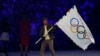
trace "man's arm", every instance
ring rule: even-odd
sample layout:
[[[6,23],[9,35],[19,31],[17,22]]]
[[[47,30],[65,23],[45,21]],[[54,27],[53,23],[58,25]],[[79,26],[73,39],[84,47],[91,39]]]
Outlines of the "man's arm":
[[[39,32],[40,37],[43,37],[43,27],[40,28],[40,34]]]

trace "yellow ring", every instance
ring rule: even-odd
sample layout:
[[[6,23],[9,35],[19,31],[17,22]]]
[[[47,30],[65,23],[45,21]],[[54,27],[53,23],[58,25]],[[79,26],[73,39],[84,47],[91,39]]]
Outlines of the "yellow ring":
[[[74,33],[77,33],[77,31],[72,30],[72,26],[70,26],[70,31]]]

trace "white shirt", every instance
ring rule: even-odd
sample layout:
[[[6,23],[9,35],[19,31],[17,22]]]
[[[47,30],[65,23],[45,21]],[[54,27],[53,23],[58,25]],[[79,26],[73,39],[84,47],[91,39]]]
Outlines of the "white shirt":
[[[49,34],[48,36],[47,33],[48,35],[47,26],[44,26],[44,30],[45,28],[44,32],[45,40],[50,40]],[[45,37],[45,35],[46,35],[46,36]]]

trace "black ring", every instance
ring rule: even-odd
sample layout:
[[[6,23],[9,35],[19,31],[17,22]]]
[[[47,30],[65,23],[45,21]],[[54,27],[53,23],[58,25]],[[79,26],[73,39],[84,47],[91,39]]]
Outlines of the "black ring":
[[[79,25],[77,28],[77,32],[81,34],[85,33],[85,31],[86,31],[84,26],[83,25]],[[84,28],[84,31],[79,31],[80,26],[81,27]]]

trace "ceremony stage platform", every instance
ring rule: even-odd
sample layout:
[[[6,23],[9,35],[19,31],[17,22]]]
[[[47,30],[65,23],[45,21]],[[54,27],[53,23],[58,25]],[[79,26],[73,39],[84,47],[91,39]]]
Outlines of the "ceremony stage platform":
[[[69,51],[56,51],[56,56],[100,56],[100,51],[93,50],[85,51],[75,50],[71,51],[73,50]],[[39,51],[30,51],[32,52],[28,52],[28,56],[39,56]],[[9,56],[20,56],[20,52],[9,52],[9,54],[8,52]],[[45,54],[45,56],[51,56],[50,52],[48,51],[46,51]],[[1,52],[0,55],[1,56],[2,56]]]

